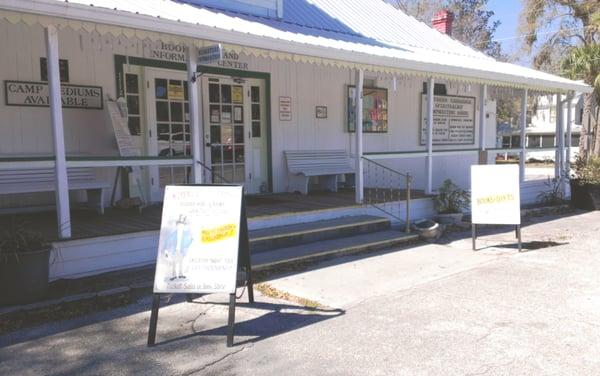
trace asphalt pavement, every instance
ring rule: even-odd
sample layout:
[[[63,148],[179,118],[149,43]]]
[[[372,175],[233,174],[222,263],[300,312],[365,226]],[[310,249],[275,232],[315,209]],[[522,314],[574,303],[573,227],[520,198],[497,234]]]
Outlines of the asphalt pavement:
[[[189,303],[176,296],[160,310],[156,347],[146,348],[150,298],[144,298],[129,306],[21,330],[0,337],[0,375],[65,375],[69,374],[136,375],[510,375],[598,375],[600,367],[600,212],[572,212],[561,215],[532,218],[523,229],[524,253],[517,252],[513,230],[508,227],[491,227],[483,229],[477,252],[471,251],[470,232],[452,233],[438,243],[335,259],[316,265],[309,270],[281,276],[266,282],[261,290],[275,292],[275,298],[256,291],[256,304],[250,306],[242,295],[236,314],[236,336],[233,348],[225,347],[227,313],[226,296],[208,295]],[[311,307],[300,306],[298,302],[311,302]]]

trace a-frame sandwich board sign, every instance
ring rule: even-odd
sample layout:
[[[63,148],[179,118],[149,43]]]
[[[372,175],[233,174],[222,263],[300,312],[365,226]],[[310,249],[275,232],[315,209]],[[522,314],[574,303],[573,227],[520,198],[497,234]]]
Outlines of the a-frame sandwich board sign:
[[[228,348],[233,345],[235,315],[236,291],[239,282],[246,283],[250,303],[254,302],[246,211],[244,200],[243,186],[239,185],[168,185],[165,189],[153,293],[154,291],[148,338],[148,346],[153,346],[155,342],[161,294],[186,294],[187,300],[194,294],[229,293],[229,307],[227,341]],[[244,276],[241,281],[237,278],[240,273]]]

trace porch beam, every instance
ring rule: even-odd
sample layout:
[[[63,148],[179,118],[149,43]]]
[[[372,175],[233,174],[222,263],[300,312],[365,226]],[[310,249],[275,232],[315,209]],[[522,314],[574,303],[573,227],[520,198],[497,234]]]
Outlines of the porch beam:
[[[521,101],[520,127],[520,141],[519,176],[520,182],[524,182],[525,178],[525,170],[526,148],[526,136],[527,114],[527,101],[528,91],[525,87],[522,92]]]
[[[71,237],[71,227],[69,194],[64,135],[64,130],[61,95],[61,89],[59,65],[58,30],[54,25],[48,25],[45,30],[49,100],[50,113],[53,135],[53,142],[55,158],[55,187],[56,207],[59,239],[67,239]]]
[[[434,93],[435,81],[433,77],[429,77],[427,84],[427,146],[426,169],[427,174],[426,189],[426,194],[432,194],[433,191],[432,186],[432,176],[433,148],[433,119],[434,97]]]
[[[569,92],[566,100],[567,106],[566,111],[567,109],[567,118],[566,131],[567,135],[566,138],[567,142],[566,149],[566,155],[564,163],[564,175],[569,178],[570,174],[570,169],[571,149],[572,127],[573,117],[572,110],[572,103],[574,96],[574,92]]]
[[[356,106],[355,117],[355,140],[356,144],[355,147],[356,151],[355,168],[355,200],[357,204],[361,204],[363,202],[364,194],[364,187],[363,164],[362,158],[363,152],[363,105],[362,101],[363,95],[364,69],[357,69],[355,75],[356,88],[355,93],[355,102]]]
[[[197,64],[196,60],[198,55],[196,47],[193,45],[188,46],[187,61],[187,67],[189,106],[192,154],[193,163],[192,168],[192,182],[195,184],[202,184],[203,168],[201,164],[203,162],[201,145],[199,141],[203,139],[202,128],[200,123],[199,106],[200,95],[196,78]]]
[[[480,151],[486,151],[486,144],[485,146],[486,139],[486,112],[487,90],[487,84],[482,84],[480,88],[480,92],[479,115],[479,141]]]

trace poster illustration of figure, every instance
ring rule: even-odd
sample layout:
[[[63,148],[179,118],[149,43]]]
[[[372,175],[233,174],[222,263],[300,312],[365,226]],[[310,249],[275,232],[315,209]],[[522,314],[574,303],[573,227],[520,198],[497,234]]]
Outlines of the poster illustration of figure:
[[[192,235],[189,229],[186,216],[180,215],[175,226],[175,231],[172,231],[168,236],[163,252],[163,256],[171,265],[171,273],[165,277],[170,281],[173,281],[177,279],[186,279],[184,272],[184,264],[189,248],[193,241]]]

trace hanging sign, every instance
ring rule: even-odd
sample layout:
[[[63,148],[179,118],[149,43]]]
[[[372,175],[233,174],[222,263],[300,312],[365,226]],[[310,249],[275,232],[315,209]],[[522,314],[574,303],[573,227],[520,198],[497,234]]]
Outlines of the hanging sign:
[[[211,45],[212,46],[203,47],[198,49],[198,59],[197,63],[201,65],[217,63],[223,60],[223,49],[221,44]]]
[[[474,144],[475,140],[475,97],[434,95],[433,118],[433,145],[447,145]],[[422,94],[421,103],[421,131],[420,144],[425,145],[427,141],[427,94]]]
[[[6,105],[11,106],[49,107],[49,92],[48,83],[44,82],[12,81],[6,80],[5,82],[5,101]],[[94,86],[74,85],[62,83],[60,89],[63,108],[90,109],[103,109],[103,98],[102,87]]]
[[[218,292],[235,293],[236,283],[242,193],[242,186],[167,186],[165,189],[154,286],[154,293],[214,293]]]
[[[473,165],[471,168],[471,197],[472,223],[477,224],[509,224],[518,225],[521,221],[520,214],[519,165]]]

